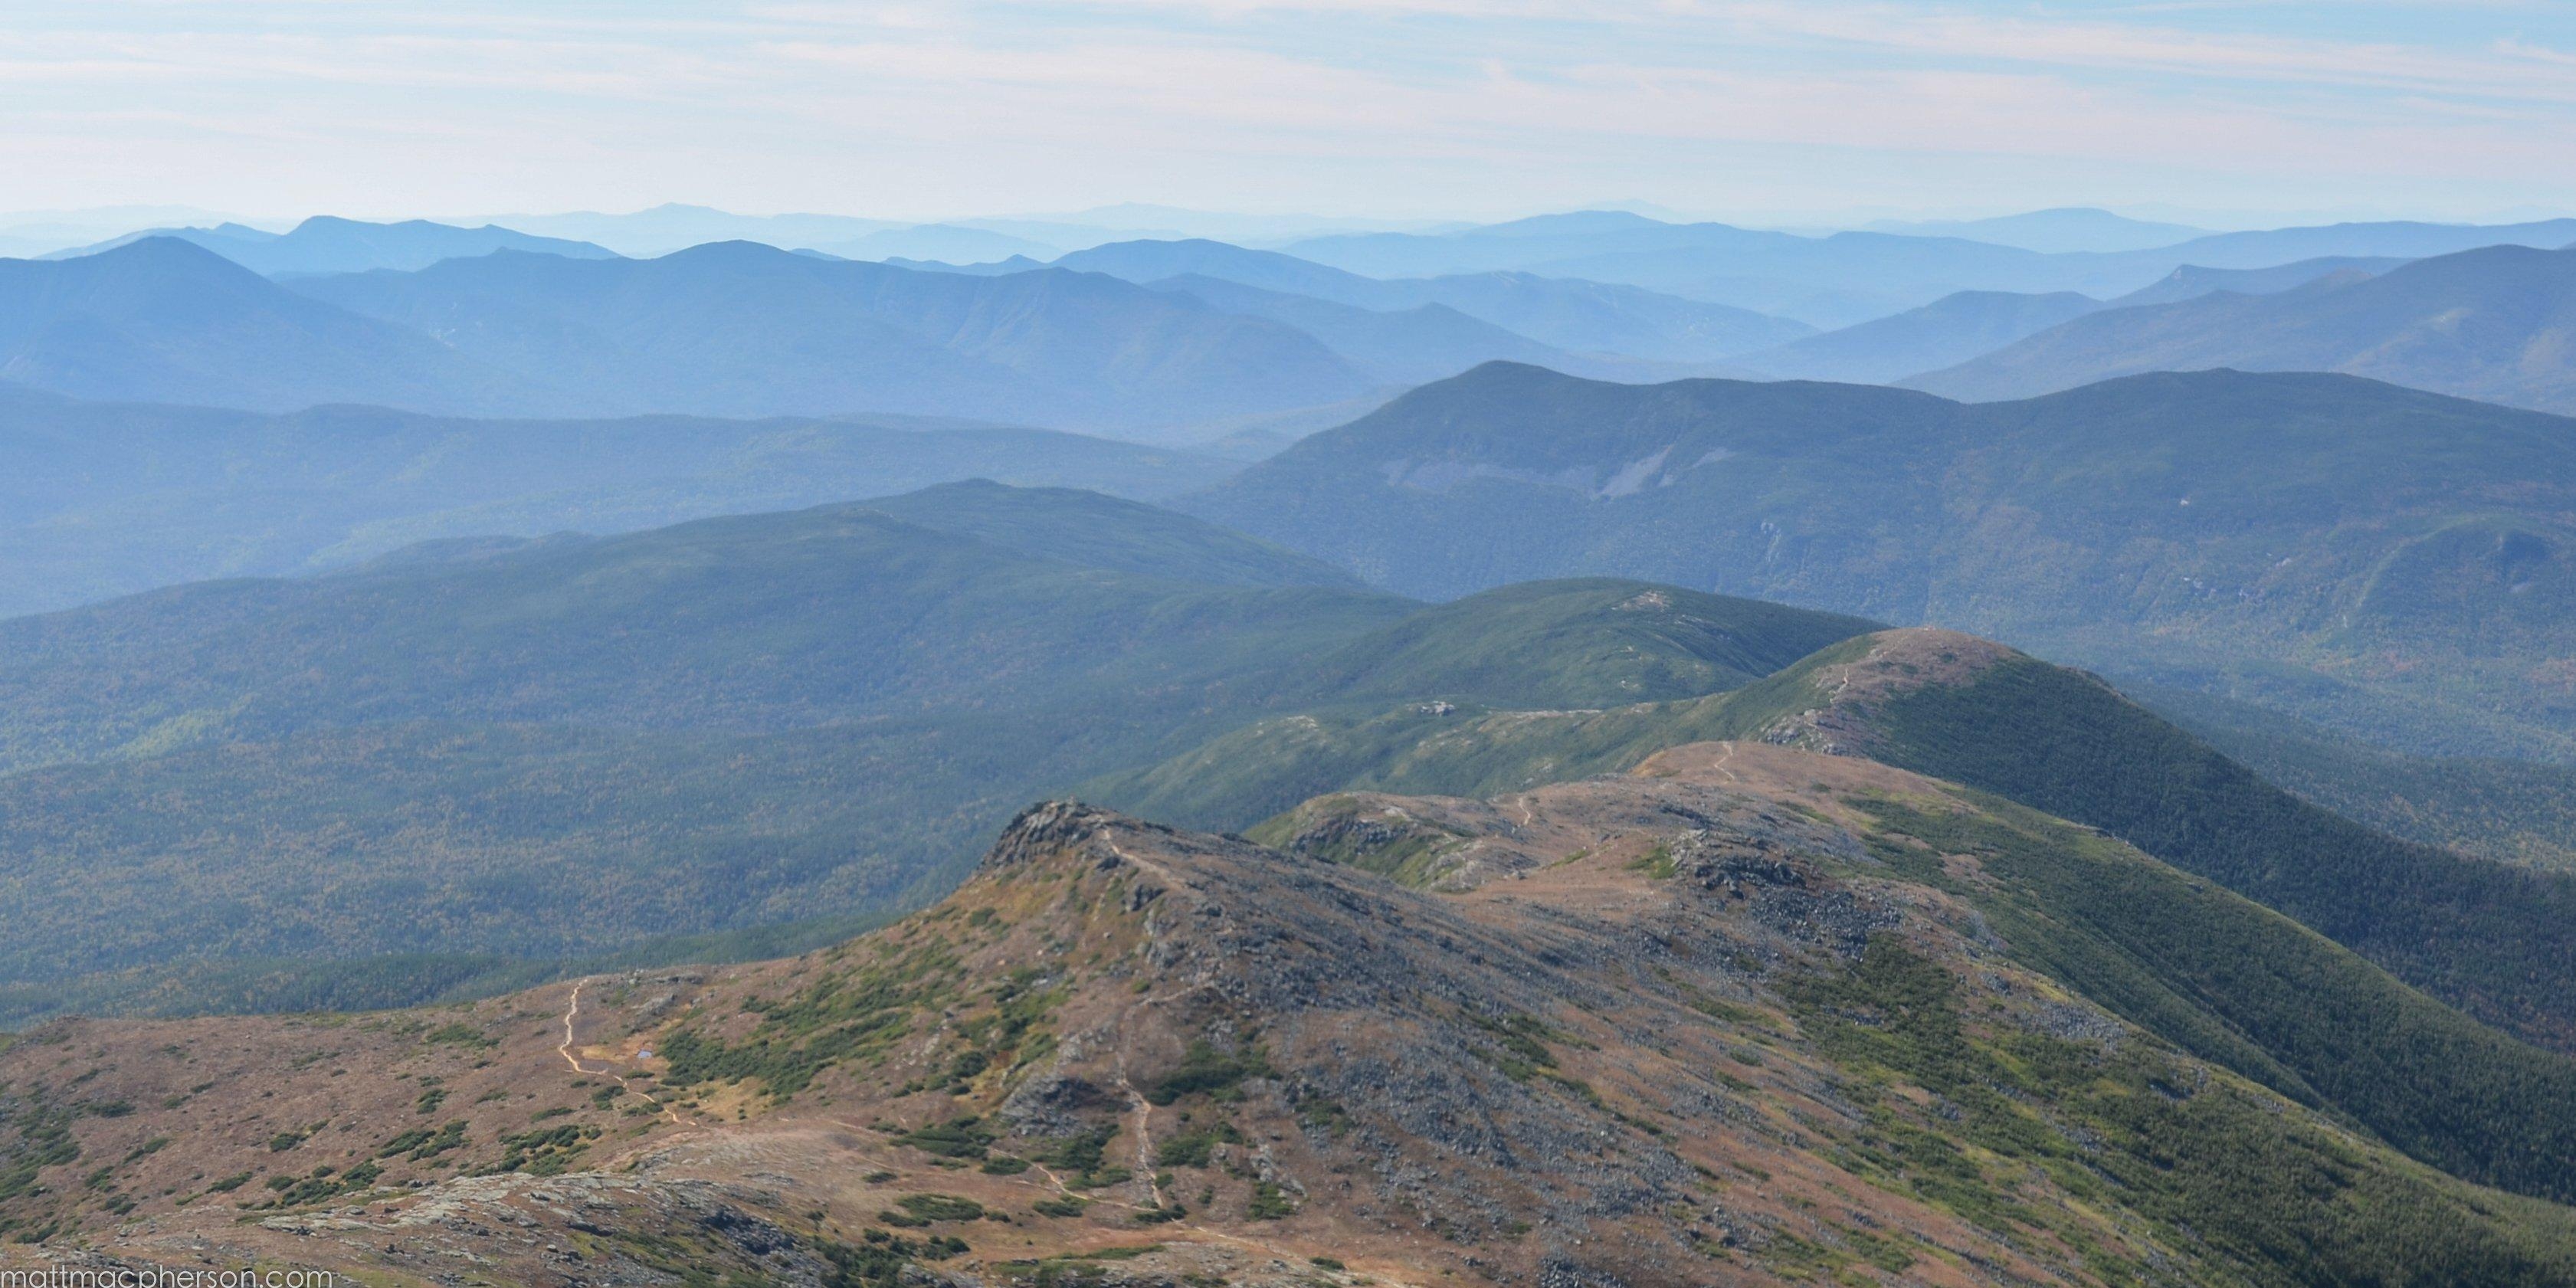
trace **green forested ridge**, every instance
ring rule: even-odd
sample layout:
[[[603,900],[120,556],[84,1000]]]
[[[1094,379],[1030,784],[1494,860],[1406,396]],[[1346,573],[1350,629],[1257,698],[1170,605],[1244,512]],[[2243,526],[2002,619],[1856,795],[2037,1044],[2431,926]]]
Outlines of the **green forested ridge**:
[[[2540,760],[2463,756],[2439,757],[2410,756],[2357,742],[2264,708],[2194,691],[2123,684],[2122,689],[2267,779],[2337,813],[2403,839],[2461,850],[2477,857],[2560,871],[2576,871],[2576,768]]]
[[[1062,560],[1087,567],[1223,585],[1361,587],[1356,576],[1319,560],[1150,505],[1090,490],[1065,487],[1013,487],[980,478],[929,487],[868,502],[867,507],[920,527],[967,536],[1024,555]]]
[[[180,1006],[177,996],[375,996],[350,977],[181,968],[145,979],[132,968],[183,951],[213,961],[436,953],[473,979],[616,950],[639,941],[915,906],[947,889],[1013,809],[1103,771],[1157,762],[1239,724],[1318,703],[1546,702],[1632,693],[1663,697],[1727,686],[1870,623],[1635,583],[1595,581],[1524,587],[1432,609],[1350,586],[1309,560],[1107,497],[973,484],[890,501],[396,561],[320,580],[197,585],[0,627],[16,644],[0,662],[0,740],[20,766],[0,779],[0,892],[61,932],[0,953],[0,981],[20,980],[18,1013],[41,1013],[45,995]]]
[[[1985,1023],[1951,971],[1882,936],[1846,972],[1789,983],[1792,1010],[1825,1051],[1858,1075],[1845,1085],[1867,1114],[1867,1126],[1838,1159],[1878,1184],[1925,1198],[1987,1228],[2056,1229],[2085,1253],[2086,1267],[2110,1283],[2156,1282],[2153,1270],[2109,1255],[1996,1181],[1998,1174],[2049,1175],[2087,1203],[2124,1208],[2228,1266],[2229,1282],[2271,1285],[2388,1284],[2556,1284],[2575,1272],[2563,1231],[2564,1209],[2545,1202],[2474,1190],[2394,1159],[2334,1128],[2306,1120],[2149,1042],[2124,1042],[2107,1052],[2078,1041]],[[1936,1098],[1937,1112],[1911,1119],[1887,1082],[1913,1084]]]
[[[540,721],[634,728],[779,729],[966,700],[1044,702],[1064,694],[1122,692],[1128,702],[1194,710],[1231,685],[1255,684],[1316,649],[1402,617],[1415,605],[1377,592],[1321,587],[1239,587],[1157,578],[1022,555],[966,537],[905,524],[862,504],[783,514],[714,519],[597,541],[531,546],[467,563],[408,564],[314,580],[225,582],[186,586],[0,626],[0,766],[21,767],[376,720]]]
[[[1811,678],[1817,667],[1851,660],[1867,650],[1857,634],[1726,693],[1585,710],[1536,711],[1495,705],[1324,710],[1274,717],[1230,731],[1166,760],[1107,775],[1084,785],[1085,795],[1141,815],[1209,829],[1244,829],[1315,797],[1342,790],[1376,790],[1402,794],[1481,796],[1629,769],[1661,749],[1685,744],[1757,737],[1779,717],[1820,703]]]
[[[1321,711],[1274,717],[1226,733],[1163,761],[1103,776],[1083,785],[1083,795],[1141,815],[1201,828],[1242,829],[1325,793],[1355,788],[1418,795],[1484,795],[1625,769],[1666,746],[1754,736],[1775,712],[1703,697],[1598,710],[1532,711],[1469,705],[1446,711],[1423,703],[1373,711]]]
[[[2388,837],[2297,798],[2087,676],[2016,655],[1957,685],[1925,685],[1890,697],[1870,717],[1885,741],[1869,754],[1923,773],[1959,781],[2112,833],[2184,870],[2204,876],[2281,911],[2477,1017],[2563,1050],[2576,1046],[2576,879],[2526,871]]]
[[[979,725],[971,715],[950,721],[880,720],[761,735],[510,725],[369,724],[0,777],[0,903],[40,912],[55,933],[0,944],[0,979],[57,979],[153,961],[177,948],[191,958],[467,953],[547,960],[599,954],[650,937],[793,921],[829,911],[916,904],[958,871],[963,827],[990,829],[1037,789],[1032,777],[1082,753],[1056,738]]]
[[[1911,878],[1945,886],[1970,899],[2017,956],[2175,1044],[2301,1100],[2341,1114],[2424,1161],[2478,1182],[2559,1201],[2576,1198],[2576,1061],[2517,1042],[2409,988],[2347,949],[2258,904],[2064,822],[1995,798],[1976,798],[1976,812],[1937,811],[1896,800],[1866,802],[1884,827],[1878,852]],[[1930,861],[1935,853],[1972,855],[1992,882],[1958,882]]]
[[[1964,405],[1890,389],[1702,380],[1624,387],[1498,363],[1410,393],[1352,424],[1316,435],[1179,506],[1351,569],[1398,592],[1436,598],[1523,579],[1610,574],[1820,607],[1900,623],[1936,621],[2089,666],[2198,686],[2200,677],[2268,667],[2261,700],[2424,745],[2471,746],[2523,731],[2576,730],[2576,684],[2556,662],[2576,648],[2576,421],[2461,401],[2343,376],[2209,372],[2137,376],[2023,402]]]
[[[1694,696],[1728,690],[1783,668],[1828,644],[1879,628],[1867,620],[1616,579],[1598,578],[1522,583],[1424,609],[1322,655],[1291,683],[1316,702],[1337,703],[1401,697],[1533,707],[1588,707]]]
[[[2127,1043],[2106,1054],[2054,1036],[1981,1027],[1955,976],[1890,941],[1880,940],[1848,973],[1792,986],[1793,1006],[1827,1051],[1856,1071],[1871,1124],[1847,1156],[1872,1180],[1921,1195],[1989,1228],[2050,1228],[2050,1217],[1991,1180],[1997,1165],[2050,1175],[2091,1203],[2116,1204],[2228,1265],[2229,1281],[2256,1284],[2552,1284],[2568,1278],[2570,1261],[2554,1204],[2471,1190],[2356,1141],[2335,1127],[2300,1120],[2242,1086],[2211,1077],[2147,1042]],[[1940,1098],[1943,1115],[1918,1125],[1889,1103],[1868,1075],[1911,1083]],[[2087,1266],[2110,1283],[2153,1282],[2149,1270],[2087,1247]],[[2058,1134],[2080,1123],[2080,1144]]]
[[[945,888],[995,826],[1047,785],[1157,751],[1159,740],[1257,698],[1285,667],[1416,607],[1373,592],[1325,587],[1217,585],[1044,559],[849,506],[382,567],[309,582],[218,582],[10,624],[0,742],[25,771],[0,779],[0,839],[10,904],[53,931],[0,963],[25,1015],[59,1006],[434,996],[460,977],[519,979],[529,964],[592,956],[643,940],[909,907]],[[361,965],[295,972],[189,965],[189,961],[390,954],[451,958],[405,974]],[[1097,516],[1038,494],[1031,507],[1072,524]],[[1205,565],[1214,546],[1162,535],[1171,554]],[[367,992],[399,975],[419,983],[411,995]],[[1156,543],[1140,537],[1123,556],[1148,561]]]

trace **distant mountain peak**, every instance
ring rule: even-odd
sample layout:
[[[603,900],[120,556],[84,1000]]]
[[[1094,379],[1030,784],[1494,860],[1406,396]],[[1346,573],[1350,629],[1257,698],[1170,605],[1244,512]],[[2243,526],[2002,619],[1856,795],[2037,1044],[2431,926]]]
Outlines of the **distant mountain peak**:
[[[232,275],[259,276],[234,261],[192,240],[172,234],[155,234],[137,238],[85,258],[112,265],[149,264],[175,271],[211,272]]]
[[[1458,235],[1507,237],[1518,236],[1556,236],[1673,227],[1677,225],[1631,211],[1611,209],[1593,209],[1541,215],[1477,227]]]

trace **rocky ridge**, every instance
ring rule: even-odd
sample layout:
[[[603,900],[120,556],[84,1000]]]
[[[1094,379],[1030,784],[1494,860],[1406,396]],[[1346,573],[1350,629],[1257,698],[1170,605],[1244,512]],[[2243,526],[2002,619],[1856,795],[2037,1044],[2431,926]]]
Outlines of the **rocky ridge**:
[[[97,1256],[132,1263],[318,1265],[405,1281],[681,1285],[704,1275],[796,1284],[1508,1284],[2292,1282],[2260,1272],[2265,1222],[2310,1220],[2240,1173],[2251,1158],[2341,1157],[2339,1203],[2398,1195],[2531,1283],[2576,1264],[2564,1211],[2469,1190],[2227,1070],[2185,1055],[2018,955],[1980,910],[1977,851],[1912,818],[2000,827],[1949,787],[1868,761],[1742,741],[1672,748],[1627,774],[1473,800],[1348,794],[1313,803],[1255,841],[1179,831],[1066,801],[1024,812],[955,896],[906,922],[810,956],[719,971],[604,977],[468,1006],[375,1016],[59,1023],[0,1050],[0,1212],[20,1257]],[[2112,865],[2152,862],[2078,828],[2021,820],[2030,835]]]

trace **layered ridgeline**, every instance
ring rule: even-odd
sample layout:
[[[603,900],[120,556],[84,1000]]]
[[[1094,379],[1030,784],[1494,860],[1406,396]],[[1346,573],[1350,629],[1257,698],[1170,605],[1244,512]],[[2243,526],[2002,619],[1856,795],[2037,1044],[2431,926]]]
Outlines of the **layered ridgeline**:
[[[2402,258],[2344,255],[2298,261],[2259,268],[2210,268],[2187,264],[2153,284],[2108,302],[2116,308],[2180,302],[2222,292],[2244,295],[2266,295],[2291,290],[2337,274],[2351,281],[2381,273],[2412,261]]]
[[[1625,284],[1792,317],[1830,329],[1924,305],[1959,291],[2078,292],[2104,299],[2140,290],[2181,268],[2262,269],[2325,257],[2420,258],[2495,246],[2561,248],[2576,240],[2576,219],[2486,226],[2390,222],[2214,234],[2149,248],[2054,254],[1970,237],[1861,231],[1814,236],[1709,223],[1670,224],[1625,211],[1581,211],[1452,232],[1347,234],[1312,238],[1282,248],[1290,255],[1372,277],[1415,277],[1497,271]]]
[[[1742,685],[1871,622],[1621,582],[1522,587],[1435,609],[1360,587],[1343,571],[1177,515],[1093,494],[973,483],[860,505],[692,523],[628,536],[441,545],[326,578],[197,584],[1,625],[0,842],[10,903],[65,927],[75,951],[30,942],[0,958],[11,1016],[77,1007],[285,1006],[422,997],[520,963],[632,950],[640,941],[911,907],[953,883],[979,840],[1028,799],[1098,774],[1151,763],[1263,715],[1356,703],[1597,704],[1680,698]],[[440,965],[382,957],[425,952],[458,958]]]
[[[505,250],[577,258],[610,258],[614,252],[584,241],[530,235],[498,226],[463,227],[422,220],[376,223],[316,215],[279,234],[229,223],[212,228],[153,229],[45,256],[53,261],[97,254],[155,236],[189,242],[263,275],[278,277],[387,269],[410,272],[446,259],[481,256]]]
[[[2563,253],[2492,244],[2538,230],[2450,231],[2417,244],[2485,246],[2369,277],[2395,260],[2351,253],[2285,262],[2215,238],[2207,260],[2047,254],[1974,242],[1865,233],[1818,239],[1601,216],[1548,220],[1465,238],[1519,256],[1552,242],[1637,246],[1577,258],[1588,270],[1446,272],[1381,280],[1297,257],[1203,241],[1116,242],[1060,258],[932,272],[741,242],[709,243],[645,261],[491,229],[318,220],[278,237],[237,230],[146,236],[72,258],[0,266],[0,370],[7,380],[65,394],[283,411],[347,401],[444,414],[521,416],[930,414],[1202,440],[1250,417],[1319,416],[1496,359],[1629,382],[1723,373],[1880,382],[1918,376],[1940,391],[1981,398],[2045,391],[2133,371],[2218,366],[2346,370],[2457,394],[2564,410],[2546,360],[2566,333]],[[1677,294],[1634,284],[1634,264],[1669,254],[1716,257]],[[1808,323],[1718,302],[1739,288],[1796,302],[1844,329],[1816,336]],[[1785,277],[1764,287],[1735,277],[1775,251]],[[2304,249],[2372,244],[2361,235]]]
[[[2094,665],[2238,691],[2439,750],[2527,748],[2561,738],[2576,708],[2565,666],[2576,591],[2576,538],[2564,521],[2576,492],[2576,423],[2328,375],[2167,374],[2131,378],[2019,403],[1964,405],[1908,391],[1850,386],[1695,381],[1640,388],[1499,364],[1413,392],[1358,422],[1313,437],[1180,506],[1340,564],[1398,592],[1439,598],[1533,577],[1612,574],[1818,606],[1899,622],[1940,621]]]
[[[1147,500],[1208,486],[1238,467],[1187,452],[1049,431],[889,417],[736,421],[663,416],[615,421],[480,421],[342,406],[278,415],[136,404],[86,403],[0,384],[0,450],[12,465],[0,482],[0,617],[46,611],[166,585],[231,576],[285,575],[347,565],[428,540],[636,530],[712,515],[788,509],[981,477],[1013,484],[1068,486]]]
[[[1152,284],[1159,290],[1179,294],[1226,312],[1276,321],[1308,333],[1354,364],[1392,384],[1409,385],[1453,375],[1489,360],[1525,362],[1595,378],[1647,381],[1701,373],[1699,368],[1681,364],[1571,353],[1528,338],[1439,303],[1382,311],[1190,274]]]
[[[1373,391],[1380,381],[1300,330],[1101,276],[1053,270],[987,278],[824,259],[742,243],[705,246],[648,261],[503,251],[420,269],[270,279],[174,237],[153,237],[93,255],[53,262],[0,261],[0,371],[11,381],[67,395],[283,411],[347,401],[446,414],[524,416],[937,414],[1065,428],[1165,426],[1338,403]]]
[[[603,409],[724,415],[825,414],[864,410],[956,415],[1076,428],[1156,426],[1337,402],[1368,392],[1376,382],[1302,331],[1099,276],[1054,270],[990,277],[910,271],[878,264],[829,260],[738,241],[697,247],[652,260],[580,260],[512,254],[446,262],[412,274],[376,273],[296,280],[292,288],[360,315],[438,334],[462,353],[509,370],[546,373],[565,399]]]
[[[1476,800],[1367,797],[1321,802],[1251,841],[1177,831],[1068,803],[1021,814],[964,886],[933,910],[821,953],[730,970],[619,974],[463,1006],[374,1016],[58,1023],[0,1052],[0,1220],[20,1258],[100,1266],[292,1264],[361,1277],[432,1278],[463,1262],[498,1280],[730,1277],[853,1285],[1430,1283],[1458,1279],[1651,1287],[1707,1283],[2560,1284],[2576,1276],[2576,1068],[2469,1024],[2297,925],[2092,831],[1869,761],[1756,745],[1672,748],[1625,775]]]
[[[173,238],[152,236],[103,253],[57,262],[0,260],[0,379],[73,397],[287,410],[340,401],[400,406],[530,414],[542,407],[540,381],[475,361],[421,331],[356,315],[295,293],[206,249]]]
[[[1318,713],[1253,724],[1152,768],[1106,778],[1085,788],[1096,799],[1197,826],[1241,829],[1298,800],[1343,790],[1482,795],[1630,768],[1665,747],[1705,740],[1755,740],[1860,756],[1951,780],[2107,831],[2174,865],[2284,913],[2475,1016],[2552,1047],[2576,1050],[2576,881],[2380,834],[2290,794],[2090,677],[1966,635],[1920,629],[1854,637],[1746,687],[1709,698],[1588,710],[1510,710],[1411,704],[1370,713]]]
[[[2207,235],[2207,230],[2185,225],[2139,220],[2092,207],[2062,207],[1988,218],[1928,220],[1875,220],[1864,226],[1867,231],[1938,237],[1956,237],[2046,252],[2146,250],[2182,243]]]
[[[2406,261],[2333,256],[2259,269],[2212,269],[2186,264],[2148,287],[2107,301],[2075,292],[2029,293],[1962,291],[1917,308],[1732,358],[1729,364],[1773,378],[1886,384],[1969,361],[2097,311],[2192,300],[2223,291],[2247,296],[2293,290],[2333,275],[2355,281]],[[2154,370],[2161,364],[2147,363],[2133,370]]]
[[[1055,261],[1059,266],[1224,300],[1281,299],[1328,302],[1382,316],[1434,309],[1460,315],[1570,355],[1615,355],[1667,363],[1709,363],[1805,336],[1814,329],[1786,319],[1635,287],[1517,272],[1492,272],[1384,279],[1351,273],[1281,253],[1194,239],[1120,242],[1077,252]]]
[[[2563,358],[2576,338],[2576,250],[2497,246],[2410,263],[2375,277],[2356,272],[2338,273],[2284,293],[2252,296],[2225,291],[2179,303],[2106,311],[2078,318],[1982,356],[1912,376],[1904,383],[1953,397],[1980,400],[2027,397],[2145,371],[2210,369],[2337,371],[2470,398],[2564,413],[2576,412],[2576,376]]]
[[[1974,358],[2103,307],[2096,298],[2074,292],[2032,294],[1986,291],[1959,292],[1920,307],[1737,357],[1733,364],[1770,378],[1881,384]]]

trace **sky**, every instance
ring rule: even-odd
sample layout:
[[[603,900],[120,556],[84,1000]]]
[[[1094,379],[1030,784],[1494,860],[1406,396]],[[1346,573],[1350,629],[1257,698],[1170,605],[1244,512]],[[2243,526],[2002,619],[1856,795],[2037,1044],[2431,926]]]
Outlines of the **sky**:
[[[2074,203],[2235,226],[2344,217],[2515,218],[2576,209],[2576,2],[2163,0],[2135,3],[1588,2],[1569,0],[1099,0],[1095,3],[667,3],[656,0],[0,0],[0,211],[173,204],[270,219],[325,212],[367,218],[638,208],[676,200],[748,212],[813,211],[910,220],[1065,211],[1131,200],[1218,210],[1391,218],[1492,218],[1618,202],[1697,217],[1775,224],[1989,214]]]

